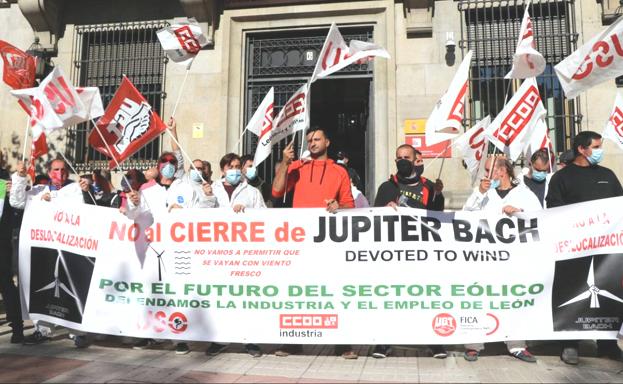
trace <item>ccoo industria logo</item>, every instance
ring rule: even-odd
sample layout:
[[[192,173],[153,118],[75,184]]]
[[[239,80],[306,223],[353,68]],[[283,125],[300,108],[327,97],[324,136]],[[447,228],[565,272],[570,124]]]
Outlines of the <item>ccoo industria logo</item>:
[[[280,314],[280,329],[338,329],[338,314]]]
[[[614,331],[620,329],[623,316],[623,254],[603,254],[560,261],[556,261],[554,281],[552,292],[552,306],[554,325],[554,331],[580,331],[603,330]]]

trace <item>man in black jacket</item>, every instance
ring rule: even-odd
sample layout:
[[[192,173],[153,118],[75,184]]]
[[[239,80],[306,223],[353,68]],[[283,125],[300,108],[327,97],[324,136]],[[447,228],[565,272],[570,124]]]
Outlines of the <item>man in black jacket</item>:
[[[546,199],[548,208],[552,208],[582,202],[619,196],[623,196],[623,187],[614,173],[610,169],[597,165],[603,159],[602,138],[600,134],[590,131],[584,131],[577,134],[573,142],[574,160],[562,169],[553,174],[549,184]],[[562,343],[561,359],[568,364],[578,364],[578,340],[569,340]],[[598,340],[599,355],[604,354],[615,357],[617,351],[615,342],[610,340]]]
[[[423,177],[424,165],[422,154],[411,145],[403,144],[396,149],[396,160],[397,174],[392,176],[378,187],[374,205],[376,207],[390,206],[394,208],[400,206],[438,211],[443,211],[446,202],[442,193],[443,183],[439,179],[434,183]],[[384,358],[392,352],[389,345],[377,345],[371,356],[375,358]],[[447,353],[443,347],[439,345],[430,346],[434,358],[447,358]]]
[[[11,343],[22,343],[24,339],[23,332],[23,323],[21,315],[21,310],[18,291],[13,279],[15,269],[13,263],[13,248],[12,239],[15,213],[9,203],[8,191],[10,190],[10,174],[4,167],[2,154],[0,151],[0,183],[4,184],[0,188],[4,190],[4,197],[3,206],[0,212],[0,246],[0,292],[6,312],[6,317],[12,330]]]
[[[378,188],[374,205],[375,207],[390,206],[394,207],[401,206],[439,211],[443,211],[445,203],[444,197],[442,193],[443,187],[442,181],[438,179],[435,183],[423,177],[424,165],[422,154],[412,146],[407,144],[403,144],[398,147],[396,151],[396,158],[397,174],[390,177],[389,180],[381,184]]]

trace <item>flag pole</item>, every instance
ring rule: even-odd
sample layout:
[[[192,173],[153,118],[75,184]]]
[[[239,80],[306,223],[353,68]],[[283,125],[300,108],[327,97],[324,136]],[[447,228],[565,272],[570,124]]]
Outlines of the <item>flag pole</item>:
[[[242,132],[238,140],[230,152],[232,152],[237,148],[238,148],[241,143],[241,141],[243,137],[246,132],[248,127],[245,127]],[[240,150],[240,156],[242,153],[241,148],[239,148]]]
[[[24,132],[24,144],[22,154],[22,162],[25,162],[26,157],[27,145],[28,139],[28,135],[30,123],[30,118],[29,116],[26,120],[26,126]]]
[[[492,159],[493,162],[488,175],[488,179],[491,179],[493,171],[495,164],[494,159],[493,159],[498,149],[496,145],[494,145],[494,150],[492,154],[491,155]],[[515,79],[509,79],[509,83],[505,94],[505,99],[504,104],[506,104],[508,100],[508,96],[510,91],[511,86],[513,83]],[[488,149],[487,147],[487,158],[488,156]]]
[[[75,174],[79,177],[81,177],[80,176],[73,166],[71,162],[67,159],[62,150],[57,152],[58,153],[59,153],[64,160],[65,162]],[[90,190],[90,188],[87,192],[92,201],[93,201],[94,205],[97,205],[96,201]],[[57,136],[57,140],[60,139],[60,134],[58,138]]]
[[[167,127],[166,131],[169,135],[171,139],[172,140],[176,143],[183,155],[189,162],[191,167],[199,174],[203,182],[207,181],[203,178],[203,177],[202,173],[198,171],[189,155],[186,152],[180,144],[179,142],[170,131]]]
[[[173,111],[171,115],[173,117],[174,117],[177,110],[177,108],[181,99],[181,97],[183,94],[184,87],[189,74],[189,68],[187,68],[184,76],[182,84],[181,84],[177,99],[174,105]]]
[[[121,168],[120,164],[114,155],[109,145],[103,136],[99,128],[96,123],[93,119],[90,119],[91,124],[92,123],[100,138],[106,147],[108,153],[113,160],[116,165],[117,169],[118,167],[121,172]],[[129,181],[126,177],[124,173],[122,171],[122,177],[132,192],[135,192],[132,187]]]
[[[172,140],[176,143],[183,155],[187,158],[189,162],[191,167],[201,176],[202,182],[207,182],[203,177],[202,173],[198,171],[189,155],[188,155],[179,142],[170,131],[167,127],[166,131],[169,135]],[[172,112],[171,117],[174,118],[176,112],[180,101],[183,94],[184,87],[187,80],[189,74],[190,68],[187,68],[181,85],[179,93]]]

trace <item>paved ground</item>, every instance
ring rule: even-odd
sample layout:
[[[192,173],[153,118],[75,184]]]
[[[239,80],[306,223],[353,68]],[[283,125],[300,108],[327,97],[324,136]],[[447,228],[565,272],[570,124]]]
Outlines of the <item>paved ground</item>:
[[[394,356],[381,360],[367,357],[370,346],[357,346],[360,359],[348,361],[332,355],[334,349],[329,346],[306,346],[303,355],[281,358],[268,354],[256,359],[244,354],[240,345],[231,345],[226,352],[214,357],[205,356],[206,343],[192,343],[190,355],[176,356],[171,343],[164,343],[156,349],[137,351],[117,338],[96,341],[89,349],[77,350],[64,332],[59,332],[53,341],[37,346],[10,345],[10,329],[0,324],[0,382],[96,382],[117,383],[162,382],[192,383],[197,382],[275,383],[354,382],[548,382],[623,383],[623,362],[594,357],[594,343],[583,343],[581,349],[583,356],[578,367],[568,366],[561,362],[556,354],[556,346],[550,343],[539,343],[530,347],[540,360],[535,364],[524,363],[504,354],[504,345],[489,344],[487,354],[474,363],[465,362],[460,347],[449,347],[451,355],[445,360],[433,359],[426,348],[396,347]],[[275,345],[265,345],[263,350],[270,352],[275,349]]]

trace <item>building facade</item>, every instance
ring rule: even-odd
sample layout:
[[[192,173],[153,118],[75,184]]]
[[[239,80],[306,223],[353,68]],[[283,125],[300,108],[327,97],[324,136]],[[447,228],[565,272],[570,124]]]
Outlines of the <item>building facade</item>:
[[[28,49],[49,60],[48,68],[59,65],[77,86],[99,86],[105,106],[126,74],[166,121],[178,97],[181,101],[176,112],[180,142],[192,158],[207,159],[218,169],[218,161],[225,152],[253,153],[256,140],[252,134],[240,134],[265,93],[274,85],[276,113],[298,87],[309,79],[331,22],[336,22],[346,40],[354,39],[372,41],[388,50],[392,58],[354,65],[314,84],[311,91],[311,124],[327,127],[332,140],[330,156],[343,149],[363,179],[366,193],[372,199],[377,186],[394,172],[395,147],[405,142],[420,143],[416,124],[427,118],[436,102],[446,89],[468,48],[474,50],[464,124],[466,128],[487,114],[496,115],[519,84],[502,78],[509,71],[524,10],[524,2],[480,0],[384,0],[362,1],[254,0],[0,0],[0,38],[24,50]],[[608,118],[617,88],[614,79],[595,87],[573,100],[565,99],[552,67],[619,16],[618,3],[611,0],[534,0],[530,7],[538,49],[548,61],[545,73],[538,78],[539,89],[548,112],[547,123],[556,151],[567,150],[576,132],[587,129],[601,132]],[[182,17],[196,17],[211,42],[199,53],[184,84],[185,68],[166,60],[154,32]],[[103,166],[103,158],[86,145],[90,123],[66,129],[49,138],[51,152],[63,151],[80,172]],[[0,92],[0,146],[11,164],[21,157],[26,117],[4,85],[4,92]],[[449,206],[459,208],[471,189],[469,176],[453,149],[449,158],[427,159],[425,177],[444,179]],[[122,166],[129,168],[148,168],[162,151],[170,148],[169,140],[165,135],[140,151]],[[607,143],[604,164],[623,177],[623,153],[611,143]],[[274,163],[279,160],[282,142],[260,169],[260,174],[270,182]]]

